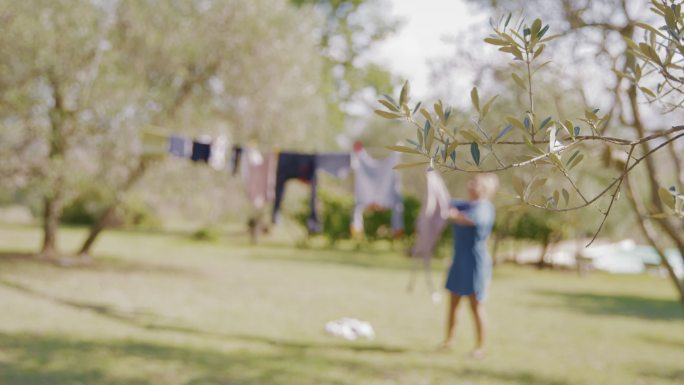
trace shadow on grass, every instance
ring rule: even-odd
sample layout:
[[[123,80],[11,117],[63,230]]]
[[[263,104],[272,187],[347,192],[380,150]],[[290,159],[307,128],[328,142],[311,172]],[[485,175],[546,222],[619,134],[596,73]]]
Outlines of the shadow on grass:
[[[27,261],[32,260],[39,261],[35,253],[21,252],[0,252],[0,262],[7,261]]]
[[[649,378],[653,378],[661,380],[670,381],[674,384],[680,384],[684,383],[684,369],[671,369],[673,368],[654,370],[653,368],[644,369],[640,374],[645,377]]]
[[[179,324],[180,321],[161,316],[145,310],[122,310],[110,305],[76,301],[64,299],[40,292],[21,284],[0,279],[0,285],[43,300],[47,300],[57,304],[79,310],[84,310],[109,319],[146,330],[162,332],[173,332],[213,339],[236,340],[264,344],[276,347],[301,350],[314,349],[338,349],[362,352],[405,353],[407,349],[376,344],[322,344],[307,342],[290,341],[258,336],[230,334],[203,330]]]
[[[684,320],[684,311],[679,303],[675,300],[670,300],[635,296],[625,295],[612,295],[589,293],[580,293],[549,291],[536,291],[540,294],[557,298],[562,301],[562,306],[591,314],[627,316],[653,320]]]
[[[277,261],[294,262],[318,264],[329,264],[349,266],[353,267],[370,268],[390,270],[411,270],[410,259],[398,255],[394,256],[383,256],[371,255],[367,253],[351,253],[344,255],[327,255],[323,254],[313,255],[306,255],[293,250],[291,254],[287,256],[277,256],[257,255],[253,256],[253,260]]]
[[[121,310],[109,305],[76,301],[59,298],[55,296],[43,293],[25,285],[0,278],[0,286],[11,289],[36,298],[49,301],[57,304],[79,310],[84,310],[119,321],[131,324],[133,320],[137,320],[135,324],[138,322],[146,322],[146,320],[156,317],[153,313],[141,310],[130,311],[128,310]]]
[[[356,384],[372,382],[413,383],[420,378],[422,382],[436,383],[438,379],[444,384],[488,381],[494,383],[568,385],[567,382],[545,377],[526,371],[497,371],[483,367],[461,369],[433,364],[428,360],[406,362],[399,360],[384,364],[370,361],[361,356],[342,356],[329,352],[310,354],[296,348],[280,347],[266,351],[225,351],[138,341],[101,341],[75,340],[64,336],[25,334],[14,335],[0,334],[0,344],[4,357],[0,364],[0,383],[11,385],[45,384],[62,385],[79,383],[105,385],[191,384],[272,385]]]
[[[0,252],[0,264],[5,263],[26,263],[39,264],[60,269],[67,269],[70,271],[80,271],[109,272],[125,274],[133,273],[183,275],[199,277],[203,275],[200,271],[187,267],[181,267],[161,264],[126,261],[111,257],[101,257],[94,259],[80,259],[76,258],[56,259],[49,259],[41,258],[34,253],[14,252]]]
[[[376,250],[364,249],[356,250],[344,248],[337,248],[329,246],[322,247],[300,248],[289,245],[264,244],[252,249],[248,247],[244,248],[253,260],[277,261],[319,264],[328,264],[367,268],[374,268],[392,270],[411,270],[411,259],[401,250]]]
[[[674,336],[670,336],[666,337],[657,335],[649,335],[645,334],[640,337],[641,340],[649,344],[656,345],[673,349],[681,349],[682,352],[684,352],[684,339],[678,338]]]

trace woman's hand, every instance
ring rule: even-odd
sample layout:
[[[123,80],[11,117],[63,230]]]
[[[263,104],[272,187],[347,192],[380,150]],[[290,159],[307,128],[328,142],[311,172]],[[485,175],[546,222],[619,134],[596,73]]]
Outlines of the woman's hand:
[[[470,226],[474,226],[475,225],[473,221],[469,218],[466,215],[456,208],[450,208],[449,210],[449,214],[448,218],[450,222],[456,223],[462,225]]]
[[[456,208],[452,208],[454,207],[450,208],[449,207],[448,218],[451,222],[456,222],[458,218],[462,217],[462,213]]]

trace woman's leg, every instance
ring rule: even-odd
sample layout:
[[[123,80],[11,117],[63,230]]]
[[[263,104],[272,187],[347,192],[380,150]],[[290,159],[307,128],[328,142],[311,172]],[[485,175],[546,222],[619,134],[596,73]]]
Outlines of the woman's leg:
[[[460,295],[454,293],[450,293],[450,301],[448,315],[447,328],[446,337],[442,345],[445,348],[449,348],[451,344],[453,337],[455,329],[457,316],[457,309],[461,299]]]
[[[481,358],[484,352],[484,342],[486,335],[486,317],[485,313],[484,304],[478,300],[474,294],[469,295],[470,306],[474,317],[476,329],[476,334],[477,340],[476,347],[473,353],[476,358]]]

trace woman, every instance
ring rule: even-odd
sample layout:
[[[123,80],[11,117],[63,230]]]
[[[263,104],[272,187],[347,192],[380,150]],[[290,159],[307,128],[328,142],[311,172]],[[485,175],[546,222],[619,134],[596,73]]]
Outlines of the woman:
[[[462,297],[467,296],[469,300],[471,310],[475,320],[477,343],[472,357],[479,358],[484,358],[484,343],[486,332],[486,321],[484,311],[484,301],[486,297],[486,292],[491,276],[492,261],[487,249],[486,243],[494,223],[495,215],[495,208],[489,200],[494,194],[498,185],[498,178],[492,174],[479,174],[469,180],[467,185],[469,201],[452,200],[449,219],[453,224],[454,252],[453,260],[445,287],[450,291],[450,304],[448,317],[446,338],[442,345],[443,349],[450,349],[456,324],[457,309]]]

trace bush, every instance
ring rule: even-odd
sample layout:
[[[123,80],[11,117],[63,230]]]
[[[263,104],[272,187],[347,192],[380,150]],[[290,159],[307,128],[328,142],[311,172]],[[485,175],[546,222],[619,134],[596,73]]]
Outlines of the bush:
[[[61,222],[65,224],[76,225],[81,225],[88,226],[93,224],[106,207],[106,203],[110,201],[106,191],[100,188],[92,187],[86,190],[75,199],[65,206],[62,211]]]
[[[96,188],[92,188],[87,190],[69,204],[64,207],[61,219],[62,224],[90,226],[100,217],[112,200],[106,191]],[[143,200],[134,198],[127,201],[116,210],[116,214],[112,221],[109,225],[115,227],[135,227],[152,229],[161,227],[161,221]]]
[[[154,212],[147,203],[146,203],[141,199],[130,199],[122,207],[120,216],[120,220],[123,226],[147,229],[157,229],[162,227],[162,221]]]
[[[221,234],[219,230],[215,228],[211,227],[202,227],[191,234],[191,238],[195,240],[200,241],[215,242],[220,238]]]
[[[408,236],[413,236],[416,230],[415,225],[421,209],[421,203],[419,199],[413,196],[405,195],[404,198],[404,218],[405,234]]]
[[[569,236],[567,221],[563,220],[563,217],[553,213],[544,212],[536,210],[525,210],[521,212],[509,214],[511,217],[502,216],[498,219],[494,230],[501,236],[506,236],[518,239],[524,239],[536,241],[543,243],[548,241],[552,238],[565,238]]]
[[[93,224],[96,219],[96,215],[87,208],[86,202],[81,200],[77,200],[66,206],[63,210],[62,215],[60,219],[63,224],[76,225],[81,225],[88,226]]]
[[[353,206],[353,198],[345,197],[338,197],[322,192],[320,195],[323,208],[321,211],[323,229],[323,234],[331,244],[343,239],[349,239],[351,236],[351,225]]]
[[[353,198],[342,196],[336,196],[320,190],[318,196],[319,219],[322,225],[322,235],[328,240],[331,245],[340,240],[348,239],[352,236],[350,230],[353,205]],[[301,210],[297,211],[294,215],[295,220],[306,229],[308,220],[310,213],[308,196],[303,203]]]
[[[393,239],[393,234],[391,226],[392,210],[386,209],[378,211],[366,211],[364,214],[364,229],[365,235],[370,241],[381,239]],[[419,213],[421,204],[419,200],[412,196],[406,195],[404,198],[404,235],[411,238],[415,233],[415,223]]]
[[[511,229],[511,235],[517,239],[528,239],[543,242],[549,238],[553,232],[553,229],[551,225],[541,217],[526,211],[520,216],[517,219],[514,223]]]
[[[354,199],[350,196],[337,196],[320,190],[319,195],[319,214],[322,225],[322,235],[332,244],[340,240],[351,238],[351,223],[354,204]],[[372,241],[380,239],[392,239],[391,218],[391,210],[381,210],[377,211],[365,211],[364,216],[364,231],[366,238]],[[405,235],[411,237],[415,231],[415,222],[420,210],[420,201],[412,196],[404,196],[404,213]],[[305,227],[309,213],[308,198],[303,204],[303,209],[297,212],[294,217],[300,225]]]

